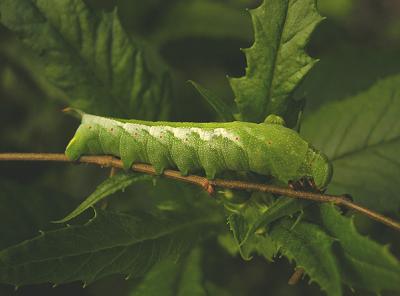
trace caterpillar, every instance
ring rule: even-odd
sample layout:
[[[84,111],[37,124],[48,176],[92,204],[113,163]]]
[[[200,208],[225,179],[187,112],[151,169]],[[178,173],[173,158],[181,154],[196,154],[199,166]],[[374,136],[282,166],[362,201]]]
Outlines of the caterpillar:
[[[65,152],[68,159],[76,160],[82,155],[96,155],[103,154],[112,155],[120,158],[125,169],[129,169],[134,162],[147,163],[153,165],[157,174],[161,174],[165,168],[176,168],[184,175],[195,172],[204,171],[207,178],[212,179],[218,174],[224,171],[248,171],[271,177],[286,184],[307,177],[313,180],[317,188],[322,189],[329,183],[332,173],[332,166],[325,155],[311,146],[295,131],[285,127],[283,119],[275,115],[271,115],[262,123],[241,122],[237,121],[225,123],[159,122],[136,120],[115,119],[88,114],[76,109],[67,108],[69,112],[81,119],[81,123],[72,139],[67,146]]]

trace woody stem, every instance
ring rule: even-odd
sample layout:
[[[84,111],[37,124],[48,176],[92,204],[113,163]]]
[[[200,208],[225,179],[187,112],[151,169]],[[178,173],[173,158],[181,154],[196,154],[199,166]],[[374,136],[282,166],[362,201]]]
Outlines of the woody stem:
[[[168,178],[197,185],[211,193],[213,192],[213,187],[219,187],[240,190],[245,190],[266,192],[301,199],[309,200],[317,202],[328,202],[345,207],[368,217],[386,225],[400,232],[400,223],[367,208],[361,206],[349,200],[346,195],[332,195],[312,192],[300,191],[289,188],[280,187],[272,185],[242,181],[219,179],[209,180],[204,177],[196,175],[182,176],[180,172],[175,170],[167,169],[161,174]],[[59,162],[67,162],[74,163],[63,154],[59,153],[0,153],[0,161],[36,161]],[[122,160],[114,157],[101,155],[103,156],[82,156],[76,163],[85,163],[98,165],[102,167],[109,167],[118,169],[123,168]],[[146,164],[139,164],[132,164],[132,170],[138,172],[153,175],[157,175],[153,166]]]

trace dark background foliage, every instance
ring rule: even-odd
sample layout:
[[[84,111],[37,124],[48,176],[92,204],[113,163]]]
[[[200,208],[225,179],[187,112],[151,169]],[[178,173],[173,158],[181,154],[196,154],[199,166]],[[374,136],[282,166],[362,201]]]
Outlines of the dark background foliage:
[[[248,0],[190,1],[170,0],[130,1],[126,0],[102,1],[87,0],[87,4],[100,13],[102,10],[111,11],[116,7],[124,29],[133,37],[154,46],[172,71],[173,94],[168,107],[160,103],[153,106],[161,114],[166,107],[171,121],[216,121],[216,115],[187,80],[194,80],[209,88],[231,105],[232,94],[225,76],[237,77],[243,75],[246,61],[239,49],[247,47],[252,43],[252,30],[250,17],[244,8],[255,8],[260,2]],[[296,92],[297,96],[307,98],[305,116],[327,102],[339,100],[369,88],[377,80],[400,72],[400,1],[394,0],[319,0],[320,13],[328,18],[314,31],[307,53],[321,60],[313,69]],[[67,99],[43,80],[37,70],[36,59],[16,38],[7,28],[0,26],[0,152],[62,152],[77,125],[74,119],[63,115],[60,110],[68,105]],[[17,163],[1,163],[0,182],[0,249],[37,235],[39,229],[49,230],[56,227],[48,221],[58,219],[74,208],[82,198],[90,194],[101,180],[105,179],[109,171],[95,167],[59,164]],[[214,239],[209,239],[204,244],[205,259],[202,265],[208,280],[231,291],[235,291],[235,295],[320,295],[319,287],[304,280],[294,287],[286,284],[294,266],[283,258],[267,264],[264,259],[257,256],[248,262],[226,253]],[[127,295],[138,279],[125,281],[120,276],[110,276],[81,289],[82,283],[67,284],[54,288],[47,284],[25,286],[14,292],[12,286],[0,285],[0,295]],[[392,231],[365,218],[357,216],[356,223],[360,230],[379,242],[393,242],[391,249],[396,256],[400,256],[400,240]],[[144,199],[158,194],[135,188],[135,199]],[[113,197],[122,199],[122,204],[131,202],[126,195]],[[144,200],[142,207],[149,207]],[[200,195],[199,190],[192,194]]]

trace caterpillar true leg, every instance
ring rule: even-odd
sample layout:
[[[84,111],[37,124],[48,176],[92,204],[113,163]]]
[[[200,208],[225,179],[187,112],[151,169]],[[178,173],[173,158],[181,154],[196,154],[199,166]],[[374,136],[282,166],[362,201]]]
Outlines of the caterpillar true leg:
[[[305,176],[296,181],[289,181],[288,184],[289,187],[294,190],[301,191],[308,191],[312,192],[321,193],[322,191],[317,187],[313,178],[311,177]]]

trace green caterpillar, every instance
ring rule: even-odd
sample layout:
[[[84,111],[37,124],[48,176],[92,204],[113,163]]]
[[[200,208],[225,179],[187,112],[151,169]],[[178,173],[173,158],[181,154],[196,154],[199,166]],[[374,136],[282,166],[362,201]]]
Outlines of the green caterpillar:
[[[165,168],[177,168],[183,175],[204,170],[207,178],[212,179],[220,172],[229,170],[234,171],[249,171],[264,175],[271,176],[280,182],[286,183],[299,180],[304,177],[311,177],[319,189],[324,189],[331,179],[332,167],[325,155],[315,149],[300,137],[298,133],[284,126],[281,118],[271,114],[265,122],[260,124],[245,122],[213,123],[161,122],[115,119],[86,114],[79,110],[68,109],[81,118],[82,122],[66,149],[66,156],[72,160],[76,160],[83,154],[106,154],[120,157],[125,169],[129,169],[134,162],[147,163],[153,165],[157,173],[161,174]]]

